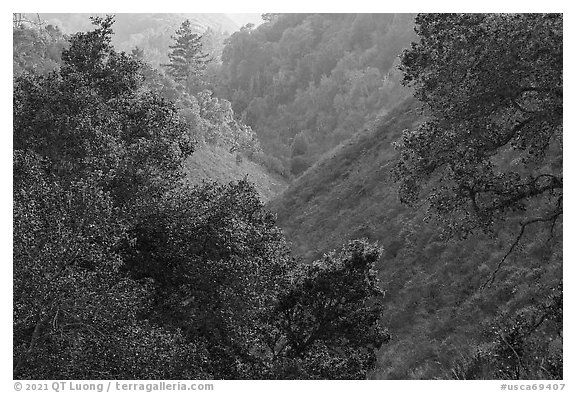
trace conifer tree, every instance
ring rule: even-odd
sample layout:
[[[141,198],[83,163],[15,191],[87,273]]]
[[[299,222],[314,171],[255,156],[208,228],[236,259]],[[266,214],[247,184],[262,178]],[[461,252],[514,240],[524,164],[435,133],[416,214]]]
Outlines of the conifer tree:
[[[164,65],[168,70],[168,74],[173,77],[176,81],[182,84],[190,91],[196,91],[195,87],[201,86],[200,76],[204,73],[207,64],[210,60],[208,54],[203,52],[202,43],[202,35],[192,32],[191,21],[185,20],[177,31],[175,36],[171,36],[175,41],[174,45],[169,46],[171,50],[168,55],[169,59],[169,63]]]

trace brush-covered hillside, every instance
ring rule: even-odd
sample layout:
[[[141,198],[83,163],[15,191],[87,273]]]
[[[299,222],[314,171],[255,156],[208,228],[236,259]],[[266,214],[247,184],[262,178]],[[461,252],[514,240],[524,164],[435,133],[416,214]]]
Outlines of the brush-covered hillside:
[[[204,145],[196,149],[193,155],[188,158],[185,163],[186,179],[192,184],[200,184],[204,181],[215,181],[224,184],[231,182],[245,179],[254,185],[262,201],[266,202],[279,194],[286,188],[287,184],[285,180],[280,176],[271,174],[265,170],[262,166],[238,154],[232,153],[227,149],[219,146]]]
[[[293,249],[306,260],[313,260],[329,249],[333,248],[344,239],[365,237],[371,239],[386,239],[388,234],[396,229],[382,223],[393,224],[390,220],[398,218],[402,224],[402,217],[413,216],[413,212],[399,204],[390,179],[390,169],[397,155],[393,145],[404,129],[413,127],[421,121],[420,107],[414,99],[410,98],[399,105],[387,115],[378,120],[371,129],[366,129],[325,155],[320,161],[292,183],[284,193],[270,203],[269,207],[278,215],[278,222],[293,244]]]
[[[350,239],[363,238],[378,242],[385,250],[377,265],[379,277],[386,292],[383,325],[389,327],[392,340],[379,352],[379,365],[371,377],[389,379],[471,378],[470,361],[484,349],[490,348],[498,324],[514,319],[517,312],[525,306],[534,307],[549,296],[553,287],[560,285],[562,274],[562,241],[560,236],[550,240],[546,230],[529,230],[530,235],[499,269],[492,283],[483,288],[514,241],[516,227],[500,226],[497,236],[478,234],[465,240],[446,239],[438,222],[425,220],[426,214],[423,208],[411,208],[400,204],[397,187],[391,179],[391,170],[398,160],[398,153],[394,147],[405,130],[414,129],[424,120],[420,103],[412,98],[402,103],[367,130],[338,147],[291,184],[287,190],[267,206],[278,215],[278,224],[292,243],[292,250],[306,261],[311,261]],[[552,334],[555,345],[556,356],[561,356],[561,346],[557,335]]]

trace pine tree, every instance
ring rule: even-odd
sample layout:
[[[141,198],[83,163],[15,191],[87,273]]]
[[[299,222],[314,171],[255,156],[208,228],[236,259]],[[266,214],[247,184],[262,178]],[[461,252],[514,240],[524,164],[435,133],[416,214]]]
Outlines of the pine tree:
[[[177,31],[175,36],[171,36],[175,41],[174,45],[170,45],[171,52],[168,54],[170,63],[164,65],[168,70],[168,74],[176,80],[192,91],[197,90],[194,88],[201,85],[200,79],[206,68],[207,63],[211,60],[208,54],[203,52],[202,43],[202,36],[192,31],[190,20],[185,20]]]

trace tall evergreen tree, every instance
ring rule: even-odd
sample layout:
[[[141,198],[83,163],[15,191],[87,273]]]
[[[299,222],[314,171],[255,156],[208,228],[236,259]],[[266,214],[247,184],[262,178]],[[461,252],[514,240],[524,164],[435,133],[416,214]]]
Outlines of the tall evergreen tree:
[[[164,65],[168,70],[168,74],[186,87],[190,91],[194,91],[202,84],[200,79],[206,68],[207,63],[211,60],[208,54],[203,52],[202,43],[202,35],[192,32],[191,21],[185,20],[177,31],[175,36],[171,36],[175,41],[174,45],[170,45],[169,63]]]

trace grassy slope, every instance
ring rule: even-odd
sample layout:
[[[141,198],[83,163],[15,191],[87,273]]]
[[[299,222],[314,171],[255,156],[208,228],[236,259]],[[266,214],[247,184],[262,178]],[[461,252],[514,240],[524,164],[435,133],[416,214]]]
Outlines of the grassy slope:
[[[234,180],[238,180],[242,179],[246,176],[255,186],[260,195],[264,203],[283,191],[286,187],[285,181],[268,173],[263,167],[245,158],[239,163],[236,162],[236,154],[230,153],[227,149],[216,146],[205,145],[203,146],[198,146],[197,150],[187,159],[185,168],[188,180],[193,184],[199,184],[204,180],[216,181],[222,183],[227,183]]]
[[[333,151],[298,179],[281,195],[269,203],[269,208],[278,214],[278,223],[293,244],[293,250],[309,262],[326,251],[338,247],[350,239],[364,237],[383,245],[384,252],[378,266],[383,286],[387,293],[387,308],[383,323],[390,328],[393,340],[381,350],[379,369],[373,374],[374,378],[448,378],[455,363],[472,353],[476,344],[482,341],[483,324],[488,324],[497,313],[510,313],[546,292],[549,286],[561,279],[561,243],[546,243],[542,234],[532,233],[501,270],[495,283],[490,288],[479,290],[480,285],[489,277],[512,241],[509,233],[494,239],[481,235],[462,241],[442,241],[434,223],[425,223],[423,210],[408,209],[399,203],[394,186],[389,179],[389,171],[397,154],[392,145],[404,129],[413,127],[422,120],[416,102],[410,98],[378,121],[373,129],[360,134]]]
[[[397,203],[394,193],[390,191],[389,170],[396,154],[391,143],[398,138],[402,130],[414,126],[419,120],[417,105],[413,100],[407,100],[378,122],[381,125],[373,130],[366,130],[356,135],[327,154],[303,175],[295,180],[283,194],[269,204],[269,208],[278,214],[278,221],[293,244],[294,251],[306,260],[315,259],[328,249],[337,246],[350,238],[361,237],[378,240],[382,231],[387,234],[388,230],[382,226],[382,219],[400,218],[411,212]]]

